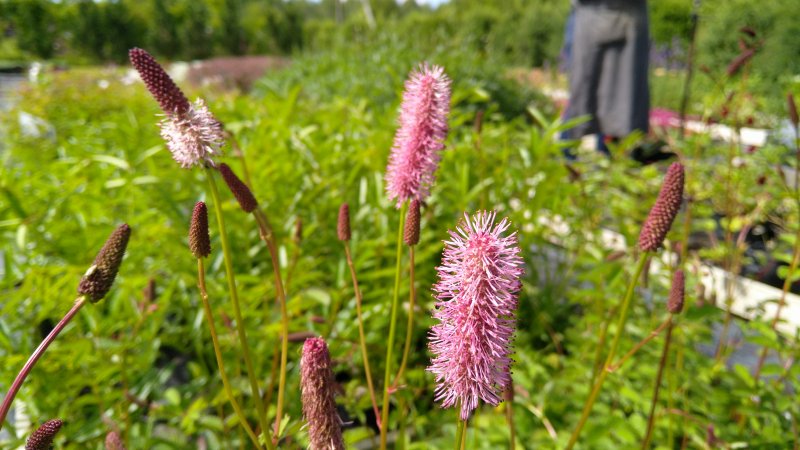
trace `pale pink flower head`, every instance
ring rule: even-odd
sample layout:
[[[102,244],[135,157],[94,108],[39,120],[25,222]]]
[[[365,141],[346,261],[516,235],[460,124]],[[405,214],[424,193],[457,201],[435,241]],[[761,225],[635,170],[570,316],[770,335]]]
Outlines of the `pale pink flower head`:
[[[184,168],[190,168],[196,165],[202,165],[207,162],[214,167],[212,156],[219,154],[224,141],[222,125],[208,109],[201,98],[194,103],[190,103],[183,93],[164,69],[149,53],[142,49],[134,48],[129,51],[130,61],[140,75],[148,90],[159,104],[165,116],[159,124],[162,138],[165,140],[174,160]]]
[[[310,449],[344,450],[345,446],[342,435],[341,426],[342,422],[338,415],[334,398],[334,376],[332,370],[332,362],[326,342],[321,338],[307,338],[304,343],[300,365],[300,371],[301,381],[300,385],[303,416],[308,423]]]
[[[481,400],[492,405],[498,405],[503,398],[503,393],[511,382],[511,345],[516,326],[517,293],[521,287],[522,260],[515,232],[505,236],[509,223],[506,218],[495,225],[495,212],[479,212],[470,218],[467,214],[455,231],[450,231],[450,240],[446,241],[441,266],[437,267],[438,281],[433,287],[438,301],[433,316],[441,322],[432,327],[429,336],[429,347],[434,356],[427,370],[434,374],[437,382],[435,399],[442,402],[442,407],[460,406],[460,415],[465,421]]]
[[[397,206],[410,199],[425,200],[435,179],[435,174],[448,131],[447,117],[450,109],[451,82],[440,66],[423,64],[411,74],[405,85],[399,120],[399,127],[395,136],[386,176],[388,198],[398,201]]]

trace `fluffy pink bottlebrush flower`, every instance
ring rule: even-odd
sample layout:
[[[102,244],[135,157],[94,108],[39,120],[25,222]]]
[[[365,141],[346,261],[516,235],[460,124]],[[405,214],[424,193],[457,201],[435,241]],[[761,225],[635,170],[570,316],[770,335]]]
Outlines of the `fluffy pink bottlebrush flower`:
[[[341,420],[338,415],[334,398],[332,363],[327,345],[322,338],[309,338],[304,343],[301,360],[301,395],[303,415],[308,424],[310,444],[310,448],[316,450],[345,450],[341,427]]]
[[[149,53],[142,49],[134,48],[129,51],[130,61],[140,75],[146,86],[165,114],[165,118],[159,123],[162,138],[165,140],[174,160],[184,168],[188,168],[208,162],[213,166],[212,156],[220,153],[220,149],[224,142],[224,133],[221,124],[208,109],[202,99],[198,99],[194,104],[190,103],[183,93],[163,68]]]
[[[432,327],[429,336],[429,347],[434,356],[427,370],[434,374],[437,382],[435,399],[442,402],[442,407],[461,406],[460,417],[466,420],[481,400],[495,406],[502,401],[504,392],[511,384],[510,370],[513,334],[516,326],[517,293],[521,287],[522,262],[515,232],[504,237],[504,232],[510,227],[507,218],[495,224],[495,212],[479,212],[471,218],[467,215],[455,231],[450,231],[450,240],[446,241],[441,266],[437,267],[438,281],[433,288],[438,300],[433,316],[441,322]]]
[[[181,114],[168,115],[159,123],[162,138],[165,140],[174,160],[179,163],[182,168],[190,168],[196,165],[200,166],[207,162],[213,167],[215,165],[212,157],[221,154],[221,148],[225,141],[223,128],[221,124],[208,109],[202,99],[198,99],[187,111]]]
[[[389,198],[397,201],[398,208],[404,201],[412,199],[425,200],[435,179],[435,174],[448,131],[447,117],[450,109],[451,82],[441,67],[422,64],[416,71],[412,72],[405,85],[399,120],[399,127],[395,137],[386,175],[387,191]]]
[[[639,248],[643,251],[656,251],[662,244],[671,227],[673,222],[679,211],[683,197],[685,175],[683,165],[676,162],[670,165],[664,178],[662,186],[655,203],[651,209],[642,227],[638,242]]]

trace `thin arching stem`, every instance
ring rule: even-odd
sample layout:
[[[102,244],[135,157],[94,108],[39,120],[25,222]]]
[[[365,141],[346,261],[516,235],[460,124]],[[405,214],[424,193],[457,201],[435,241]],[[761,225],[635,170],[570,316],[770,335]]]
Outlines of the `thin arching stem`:
[[[629,359],[644,346],[660,334],[664,329],[670,325],[672,318],[672,314],[645,338],[638,343],[617,362],[607,367],[606,370],[612,372],[619,368]]]
[[[219,372],[221,377],[226,394],[238,418],[241,425],[250,438],[256,448],[261,449],[262,447],[255,433],[248,422],[240,405],[236,399],[227,376],[214,320],[213,313],[209,301],[205,280],[205,270],[203,260],[198,257],[198,284],[205,314],[208,324]],[[268,427],[265,431],[267,445],[269,449],[274,449]]]
[[[268,423],[256,376],[242,316],[234,272],[231,252],[224,221],[220,198],[212,170],[207,169],[207,176],[216,214],[226,273],[227,282],[235,317],[237,333],[248,373],[248,377],[261,427],[268,434]]]
[[[370,369],[364,329],[364,323],[362,315],[362,303],[363,297],[360,290],[350,249],[349,242],[345,241],[344,245],[347,262],[350,272],[356,299],[356,307],[360,344],[362,356],[369,393],[376,419],[379,427],[381,427],[380,416]]]
[[[386,344],[387,348],[386,352],[385,365],[384,387],[383,391],[381,419],[381,450],[387,450],[389,399],[389,391],[392,371],[391,369],[393,353],[393,348],[396,331],[397,312],[399,300],[399,293],[401,274],[401,266],[404,223],[408,202],[404,202],[400,210],[396,249],[396,262],[395,279],[391,311],[389,335]]]
[[[29,358],[12,383],[5,396],[2,405],[0,405],[0,429],[1,429],[14,399],[26,378],[37,362],[66,326],[87,302],[87,297],[82,295],[78,297],[71,308],[34,351]]]
[[[655,411],[658,401],[660,387],[668,356],[673,326],[672,325],[671,315],[669,321],[666,334],[665,341],[655,382],[654,391],[649,414],[646,434],[641,448],[644,450],[648,449],[651,441],[655,422]]]
[[[270,256],[273,269],[275,287],[277,292],[281,313],[281,353],[279,379],[278,393],[275,424],[275,438],[279,437],[280,425],[282,418],[285,393],[288,352],[288,345],[289,323],[286,294],[283,285],[277,248],[272,230],[268,222],[266,215],[259,209],[255,209],[253,212],[259,227],[259,233],[262,240],[266,243]]]
[[[633,276],[628,285],[628,287],[619,312],[615,335],[603,367],[608,367],[613,360],[626,324],[629,310],[634,291],[649,255],[649,252],[643,252],[639,259]],[[609,372],[603,368],[600,372],[582,412],[581,417],[566,447],[566,450],[572,449],[576,443],[582,430],[585,425],[604,382]]]

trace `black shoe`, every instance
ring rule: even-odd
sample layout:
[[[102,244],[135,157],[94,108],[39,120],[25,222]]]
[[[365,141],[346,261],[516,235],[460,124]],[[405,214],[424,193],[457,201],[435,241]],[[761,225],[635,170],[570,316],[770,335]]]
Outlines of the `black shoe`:
[[[668,151],[668,147],[664,141],[657,141],[655,142],[648,142],[635,147],[630,153],[630,158],[644,165],[646,165],[676,157],[676,154]]]

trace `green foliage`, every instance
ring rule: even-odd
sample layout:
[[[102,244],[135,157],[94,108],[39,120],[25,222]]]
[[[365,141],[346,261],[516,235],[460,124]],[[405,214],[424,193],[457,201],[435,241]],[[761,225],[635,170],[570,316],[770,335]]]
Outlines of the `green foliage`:
[[[409,448],[451,448],[455,436],[455,412],[436,407],[425,339],[434,302],[430,294],[444,239],[464,213],[488,208],[510,217],[518,233],[526,264],[514,358],[515,399],[497,408],[480,407],[469,425],[468,448],[494,449],[508,445],[504,408],[513,408],[519,447],[563,448],[579,416],[598,358],[598,338],[623,294],[636,255],[609,250],[602,229],[618,230],[624,248],[631,249],[661,182],[662,166],[637,167],[623,156],[634,140],[622,143],[611,160],[591,153],[567,167],[560,152],[573,143],[556,140],[565,127],[552,111],[540,112],[537,93],[522,91],[495,69],[495,57],[446,41],[398,42],[392,30],[367,35],[349,21],[350,34],[331,37],[333,43],[353,38],[336,53],[306,54],[283,71],[267,75],[250,95],[188,91],[189,98],[201,94],[242,146],[255,193],[275,228],[289,295],[290,331],[320,334],[328,339],[342,393],[336,398],[351,426],[345,433],[350,446],[373,439],[375,431],[365,425],[370,408],[359,354],[354,295],[335,227],[339,204],[349,202],[352,214],[353,252],[364,297],[367,340],[374,374],[382,374],[393,274],[397,211],[385,196],[383,175],[394,132],[402,82],[421,59],[443,65],[454,81],[451,130],[431,198],[424,210],[416,270],[419,308],[406,386],[394,395],[391,423],[398,424],[400,404],[410,407],[404,428]],[[110,230],[124,220],[134,230],[117,283],[107,299],[82,311],[37,366],[17,399],[34,422],[61,416],[66,424],[57,441],[59,448],[99,448],[108,428],[119,427],[131,448],[194,448],[203,440],[212,449],[234,448],[244,442],[220,383],[196,285],[196,271],[185,237],[194,201],[207,200],[203,172],[182,170],[170,159],[155,125],[158,109],[139,82],[130,83],[119,70],[92,70],[50,74],[23,90],[15,108],[4,113],[0,157],[0,330],[0,381],[11,380],[49,326],[69,307],[78,281]],[[709,424],[722,442],[766,448],[790,448],[799,404],[774,379],[757,384],[747,369],[719,364],[700,352],[725,314],[698,291],[696,275],[690,271],[686,312],[678,318],[654,438],[660,448],[676,448],[684,438],[690,448],[704,448]],[[674,145],[688,167],[687,193],[693,197],[690,231],[717,231],[715,217],[723,215],[733,231],[769,218],[792,230],[798,219],[792,195],[771,168],[789,161],[786,149],[775,145],[750,154],[698,135]],[[270,263],[251,217],[242,213],[229,193],[222,192],[244,317],[260,380],[266,382],[278,341],[279,325]],[[608,378],[579,444],[583,449],[634,448],[641,444],[663,340],[658,338]],[[208,261],[208,285],[229,373],[253,424],[256,416],[235,340],[216,223],[212,218],[212,255]],[[639,287],[619,349],[626,352],[666,317],[667,274],[649,274],[647,286]],[[298,393],[299,343],[290,343],[285,448],[306,446]],[[730,123],[739,123],[759,107],[742,82],[731,101],[728,84],[704,92],[700,100],[709,118],[732,101]],[[745,340],[797,357],[798,346],[761,322],[743,325]],[[724,264],[734,251],[726,243],[691,256]],[[769,363],[763,373],[797,379],[800,369]],[[47,123],[38,137],[21,125],[22,112]],[[144,301],[142,291],[152,277],[158,287],[155,302]],[[298,246],[291,239],[296,218],[304,220],[304,236]],[[228,149],[223,160],[241,174],[241,161]],[[683,240],[682,213],[669,237],[673,241]],[[775,254],[786,254],[793,242],[777,242]],[[21,444],[25,435],[10,429],[12,446]],[[480,110],[484,114],[480,133],[473,124]],[[427,31],[446,36],[448,24]],[[425,14],[408,14],[416,21],[426,21]],[[405,274],[401,299],[409,295]]]

